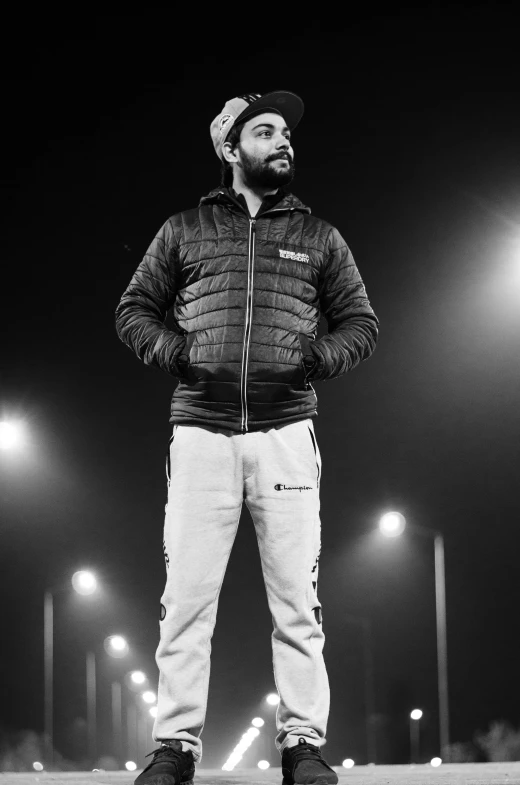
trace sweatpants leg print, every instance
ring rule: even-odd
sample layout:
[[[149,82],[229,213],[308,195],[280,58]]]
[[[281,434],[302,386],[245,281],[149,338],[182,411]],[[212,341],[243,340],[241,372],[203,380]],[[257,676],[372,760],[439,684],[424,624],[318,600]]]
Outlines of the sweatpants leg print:
[[[321,460],[311,419],[241,435],[226,429],[176,425],[170,448],[170,479],[164,531],[164,546],[167,563],[167,581],[161,601],[160,641],[156,657],[160,672],[157,716],[153,732],[154,740],[181,739],[184,749],[192,749],[196,762],[202,759],[201,735],[205,719],[209,683],[211,644],[220,592],[238,525],[244,499],[254,522],[269,607],[273,618],[272,646],[274,675],[280,701],[277,711],[277,748],[281,752],[286,745],[296,744],[301,735],[317,746],[324,745],[330,702],[329,685],[323,655],[324,638],[317,587],[321,543],[319,489]]]

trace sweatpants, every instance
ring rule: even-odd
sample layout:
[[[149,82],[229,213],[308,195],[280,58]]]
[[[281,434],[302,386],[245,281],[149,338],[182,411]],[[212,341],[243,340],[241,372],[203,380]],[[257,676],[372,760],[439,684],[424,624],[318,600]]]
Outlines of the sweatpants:
[[[158,706],[153,732],[154,741],[181,740],[183,751],[191,750],[197,763],[202,759],[201,734],[204,726],[209,685],[211,644],[220,592],[239,522],[243,500],[249,509],[255,527],[268,603],[273,622],[272,645],[274,677],[279,699],[276,715],[276,746],[280,753],[303,737],[313,745],[324,746],[330,701],[329,683],[323,656],[324,638],[321,607],[317,594],[321,534],[319,492],[321,459],[311,418],[293,423],[242,434],[222,428],[174,425],[167,462],[168,490],[163,541],[167,578],[161,601],[160,642],[155,656],[159,669]]]

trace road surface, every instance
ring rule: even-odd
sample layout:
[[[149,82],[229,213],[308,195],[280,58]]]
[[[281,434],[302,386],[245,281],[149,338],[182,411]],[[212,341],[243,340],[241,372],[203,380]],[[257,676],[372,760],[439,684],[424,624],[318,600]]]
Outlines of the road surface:
[[[418,785],[520,785],[520,761],[511,763],[447,764],[434,768],[429,765],[403,766],[357,766],[348,770],[341,767],[334,767],[339,777],[339,785]],[[136,772],[38,772],[16,773],[6,772],[0,773],[0,785],[132,785]],[[266,771],[255,769],[236,769],[232,772],[225,772],[220,769],[205,769],[201,767],[196,770],[195,785],[270,785],[281,785],[282,777],[280,768],[272,768]]]

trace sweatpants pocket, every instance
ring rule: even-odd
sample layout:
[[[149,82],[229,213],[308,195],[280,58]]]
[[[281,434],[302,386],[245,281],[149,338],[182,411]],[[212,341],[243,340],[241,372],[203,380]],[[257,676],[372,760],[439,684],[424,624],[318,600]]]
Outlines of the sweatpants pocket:
[[[165,466],[167,482],[167,488],[169,488],[171,477],[171,447],[175,437],[178,428],[178,424],[174,424],[173,431],[168,443],[166,454],[166,466]]]
[[[308,430],[311,438],[314,451],[316,459],[317,477],[317,486],[319,489],[321,470],[321,458],[318,447],[314,432],[310,425],[308,426]]]

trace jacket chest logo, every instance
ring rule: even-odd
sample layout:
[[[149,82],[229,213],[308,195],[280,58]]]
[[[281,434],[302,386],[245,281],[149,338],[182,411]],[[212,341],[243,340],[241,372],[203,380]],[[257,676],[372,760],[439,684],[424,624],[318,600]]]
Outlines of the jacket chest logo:
[[[279,249],[279,253],[281,258],[291,259],[291,260],[304,262],[308,263],[310,260],[308,254]]]

